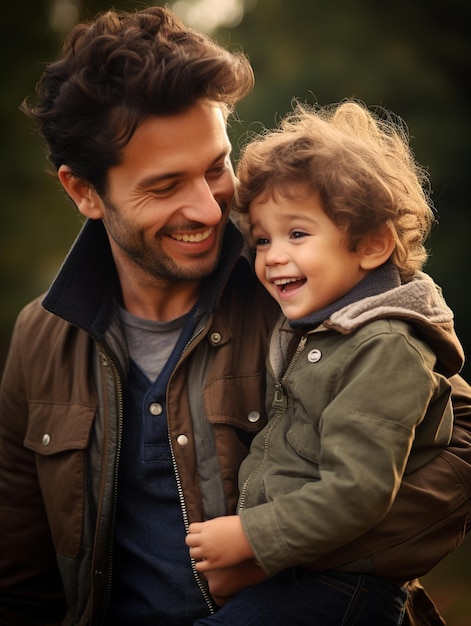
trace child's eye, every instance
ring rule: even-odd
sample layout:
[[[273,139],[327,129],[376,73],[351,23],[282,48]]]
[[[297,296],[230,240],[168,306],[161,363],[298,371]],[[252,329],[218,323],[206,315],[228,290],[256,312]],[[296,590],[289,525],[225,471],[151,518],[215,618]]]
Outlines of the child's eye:
[[[303,231],[298,230],[291,232],[291,237],[294,239],[298,239],[307,236],[307,233]]]
[[[265,237],[258,237],[254,239],[254,243],[256,247],[264,246],[269,244],[269,239]]]

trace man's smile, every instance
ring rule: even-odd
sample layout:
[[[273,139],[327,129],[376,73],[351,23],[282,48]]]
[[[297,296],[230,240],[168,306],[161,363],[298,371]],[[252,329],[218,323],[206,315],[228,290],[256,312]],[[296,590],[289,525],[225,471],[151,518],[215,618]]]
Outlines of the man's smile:
[[[171,237],[177,241],[187,242],[194,243],[199,243],[209,238],[213,231],[213,227],[209,227],[206,231],[195,233],[172,233]]]

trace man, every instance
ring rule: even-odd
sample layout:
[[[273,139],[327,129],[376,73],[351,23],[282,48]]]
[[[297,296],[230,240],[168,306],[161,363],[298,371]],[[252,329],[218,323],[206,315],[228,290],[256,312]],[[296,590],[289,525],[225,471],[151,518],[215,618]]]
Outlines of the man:
[[[170,11],[156,7],[131,13],[108,12],[89,24],[79,24],[69,36],[60,59],[47,67],[38,87],[36,105],[23,108],[36,121],[49,147],[49,156],[61,183],[87,221],[45,298],[27,305],[17,321],[4,374],[0,398],[0,623],[6,625],[162,624],[187,625],[216,609],[205,579],[196,572],[184,541],[188,523],[234,512],[237,496],[237,470],[254,434],[265,424],[263,401],[265,340],[278,312],[256,281],[239,232],[229,218],[234,182],[225,122],[234,105],[252,89],[253,73],[245,57],[227,52],[205,37],[184,27]],[[461,498],[465,488],[453,478],[452,500],[444,516],[453,532],[423,559],[411,554],[418,534],[427,546],[428,530],[411,518],[406,548],[401,554],[389,529],[398,527],[395,518],[378,529],[378,570],[393,573],[398,562],[412,579],[457,544],[465,526],[469,505]],[[211,591],[225,596],[260,575],[256,565],[248,562],[249,579],[230,571],[230,588],[223,571]],[[441,466],[433,474],[421,475],[418,488],[430,513],[439,499],[427,491],[439,475],[450,488]],[[460,379],[463,418],[468,419],[471,392]],[[450,447],[448,457],[466,469],[470,466]],[[410,492],[396,504],[399,514],[409,503]],[[467,431],[456,429],[459,445]]]

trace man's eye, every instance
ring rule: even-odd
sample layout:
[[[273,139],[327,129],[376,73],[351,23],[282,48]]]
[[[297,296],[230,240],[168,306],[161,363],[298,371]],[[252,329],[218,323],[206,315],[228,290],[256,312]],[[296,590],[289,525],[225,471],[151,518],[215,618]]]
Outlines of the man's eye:
[[[166,196],[170,194],[175,190],[177,186],[175,182],[170,184],[165,186],[166,187],[156,188],[152,190],[152,194],[155,196],[161,197]]]
[[[227,172],[229,168],[228,167],[226,163],[214,167],[210,170],[209,170],[207,174],[207,178],[217,178]]]

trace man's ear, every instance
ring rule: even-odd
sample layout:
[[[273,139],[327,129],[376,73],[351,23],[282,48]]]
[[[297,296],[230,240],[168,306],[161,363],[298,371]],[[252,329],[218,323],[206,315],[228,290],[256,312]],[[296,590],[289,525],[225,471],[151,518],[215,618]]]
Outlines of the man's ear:
[[[384,264],[390,257],[395,248],[396,242],[393,234],[390,228],[386,226],[378,232],[371,234],[367,234],[362,240],[359,245],[358,250],[361,256],[361,267],[366,270],[372,270]]]
[[[101,219],[103,216],[103,203],[100,197],[94,188],[87,182],[82,179],[75,177],[70,168],[65,165],[60,165],[58,172],[58,177],[64,189],[77,206],[79,211],[86,217],[92,219]]]

